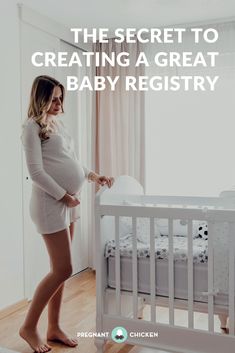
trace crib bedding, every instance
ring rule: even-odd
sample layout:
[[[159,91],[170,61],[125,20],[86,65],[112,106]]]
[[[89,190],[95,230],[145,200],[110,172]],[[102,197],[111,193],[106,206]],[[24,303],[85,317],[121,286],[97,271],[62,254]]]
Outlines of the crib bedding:
[[[193,269],[194,279],[193,284],[194,302],[207,303],[208,299],[205,294],[208,290],[208,272],[207,263],[195,263]],[[176,261],[174,265],[174,297],[177,299],[181,299],[188,300],[188,267],[186,261]],[[164,297],[169,297],[168,286],[168,260],[156,259],[155,266],[155,284],[156,282],[155,291],[156,295]],[[138,258],[138,273],[137,284],[139,293],[150,294],[150,258]],[[121,284],[121,290],[132,292],[132,261],[131,257],[121,257],[120,263],[121,267],[120,273],[121,277],[120,286]],[[114,289],[116,288],[115,275],[115,257],[111,256],[107,259],[108,275],[108,287]],[[214,298],[214,305],[228,306],[228,295],[223,293],[218,293]]]
[[[204,293],[208,291],[208,274],[207,262],[208,244],[207,240],[197,238],[193,240],[193,261],[194,281],[193,285],[195,302],[207,302],[207,297]],[[174,251],[174,284],[175,282],[174,292],[175,298],[188,300],[188,277],[187,248],[187,237],[173,237]],[[168,236],[155,238],[155,265],[156,287],[155,286],[156,295],[168,297]],[[132,235],[128,235],[120,240],[121,286],[121,290],[132,291]],[[137,241],[138,273],[138,292],[148,294],[150,293],[150,246]],[[105,250],[105,255],[107,259],[108,273],[108,286],[115,289],[115,240],[110,240],[106,243]],[[219,293],[215,298],[214,304],[219,305],[228,305],[228,296],[224,293]]]
[[[208,241],[200,238],[194,238],[193,241],[193,263],[207,263],[208,257]],[[174,255],[174,259],[177,263],[177,261],[183,262],[187,261],[188,247],[188,241],[187,237],[175,236],[173,238]],[[162,236],[155,239],[155,258],[162,260],[164,259],[168,259],[168,236]],[[132,257],[132,234],[128,234],[120,239],[120,255],[126,257]],[[143,243],[137,240],[137,258],[150,258],[150,248],[149,244]],[[115,256],[115,240],[110,240],[106,243],[105,250],[105,255],[107,258],[111,256]]]

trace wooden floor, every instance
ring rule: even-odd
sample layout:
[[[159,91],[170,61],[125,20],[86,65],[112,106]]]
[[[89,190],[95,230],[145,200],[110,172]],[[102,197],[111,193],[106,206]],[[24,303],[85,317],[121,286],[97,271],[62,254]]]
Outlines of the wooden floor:
[[[84,331],[95,332],[95,306],[96,302],[95,291],[95,274],[92,270],[87,270],[71,278],[66,282],[61,317],[62,326],[65,331],[76,337],[77,332]],[[24,319],[28,305],[5,317],[0,320],[0,353],[8,353],[1,346],[17,352],[28,353],[32,352],[31,348],[18,336],[18,330]],[[68,348],[58,344],[51,344],[53,347],[53,353],[96,353],[96,348],[92,338],[80,338],[77,348]],[[163,353],[162,351],[129,345],[130,344],[119,344],[108,342],[106,345],[105,353]],[[47,320],[47,313],[45,309],[40,319],[39,330],[45,338]],[[198,314],[195,317],[195,326],[206,327],[207,323],[206,314]],[[187,312],[180,310],[179,320],[178,324],[184,325],[187,319]],[[159,308],[158,314],[158,318],[161,317],[161,323],[166,320],[167,314],[165,308]],[[145,319],[149,316],[149,307],[145,307],[144,314]],[[219,324],[216,320],[215,325],[219,331]]]

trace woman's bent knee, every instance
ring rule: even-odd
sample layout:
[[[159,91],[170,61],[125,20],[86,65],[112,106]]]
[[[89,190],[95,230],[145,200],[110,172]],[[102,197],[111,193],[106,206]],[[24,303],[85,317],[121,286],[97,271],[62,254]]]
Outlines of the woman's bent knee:
[[[51,267],[51,272],[60,282],[66,280],[71,276],[72,272],[72,265],[71,250],[70,246],[71,242],[69,233],[67,228],[65,230],[55,233],[52,236],[44,235],[44,238],[47,248],[50,259]]]
[[[73,271],[72,266],[73,265],[68,265],[65,267],[54,269],[52,271],[53,275],[56,277],[62,282],[69,278],[70,278],[70,275],[71,277]]]
[[[72,265],[67,265],[63,267],[53,268],[51,269],[51,273],[53,276],[53,277],[57,279],[59,283],[66,281],[66,279],[70,278],[73,272],[73,270]]]
[[[66,276],[66,279],[70,277],[72,274],[73,270],[72,265],[71,265],[67,267],[63,270],[63,274],[65,278]]]

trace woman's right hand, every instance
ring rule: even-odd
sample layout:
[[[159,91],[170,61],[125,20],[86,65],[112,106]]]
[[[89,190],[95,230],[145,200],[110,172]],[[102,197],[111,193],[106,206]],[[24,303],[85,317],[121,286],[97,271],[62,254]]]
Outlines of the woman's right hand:
[[[71,195],[68,193],[66,193],[62,199],[59,200],[63,202],[67,205],[66,206],[71,208],[75,207],[80,204],[80,202],[76,197],[76,196]]]

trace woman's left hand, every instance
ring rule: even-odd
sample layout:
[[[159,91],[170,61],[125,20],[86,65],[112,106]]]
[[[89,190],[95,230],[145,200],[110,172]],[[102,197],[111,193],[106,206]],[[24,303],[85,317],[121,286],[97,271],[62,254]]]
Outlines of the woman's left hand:
[[[114,178],[113,177],[99,176],[98,178],[97,176],[96,182],[101,185],[103,186],[103,185],[107,184],[109,188],[113,185],[114,181]]]

